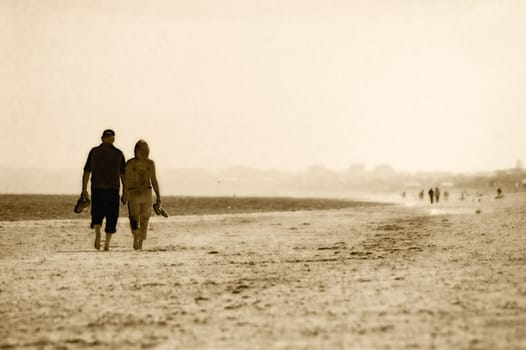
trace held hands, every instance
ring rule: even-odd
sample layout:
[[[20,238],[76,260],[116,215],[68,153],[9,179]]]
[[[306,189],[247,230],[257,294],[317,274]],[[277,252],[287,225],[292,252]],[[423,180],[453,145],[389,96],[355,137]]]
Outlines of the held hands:
[[[88,190],[82,190],[81,195],[82,198],[86,199],[90,199],[90,197],[87,191]]]
[[[123,205],[126,205],[127,203],[127,192],[123,192],[122,196],[121,197],[121,201]]]

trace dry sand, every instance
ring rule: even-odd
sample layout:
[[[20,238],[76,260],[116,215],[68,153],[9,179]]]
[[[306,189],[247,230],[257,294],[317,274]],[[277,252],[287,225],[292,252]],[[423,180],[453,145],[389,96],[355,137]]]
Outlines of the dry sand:
[[[0,222],[0,349],[141,349],[216,348],[233,349],[387,349],[526,349],[526,196],[512,195],[500,200],[485,197],[482,202],[449,202],[433,206],[421,203],[324,211],[155,218],[144,251],[133,251],[126,220],[121,219],[109,253],[92,249],[93,238],[85,220]]]

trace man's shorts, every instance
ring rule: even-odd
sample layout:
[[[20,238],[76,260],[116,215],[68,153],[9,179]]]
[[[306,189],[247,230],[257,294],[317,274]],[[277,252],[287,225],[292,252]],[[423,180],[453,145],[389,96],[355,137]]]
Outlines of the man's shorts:
[[[116,233],[116,227],[119,214],[119,193],[118,189],[92,189],[91,208],[91,229],[96,225],[102,225],[103,218],[106,218],[105,233]]]

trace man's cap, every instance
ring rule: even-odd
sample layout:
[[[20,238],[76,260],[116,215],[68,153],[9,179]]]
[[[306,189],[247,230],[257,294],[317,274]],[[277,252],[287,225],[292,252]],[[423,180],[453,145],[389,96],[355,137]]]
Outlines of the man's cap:
[[[111,129],[107,129],[103,131],[102,137],[109,136],[115,136],[115,132]]]

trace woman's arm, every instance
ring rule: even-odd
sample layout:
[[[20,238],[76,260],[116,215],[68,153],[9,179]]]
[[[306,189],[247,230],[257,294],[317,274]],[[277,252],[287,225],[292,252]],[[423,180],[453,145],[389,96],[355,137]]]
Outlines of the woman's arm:
[[[159,186],[158,181],[156,175],[155,163],[152,161],[151,181],[153,189],[156,195],[156,204],[159,205],[161,204],[161,198]]]

